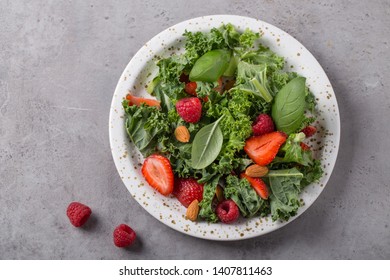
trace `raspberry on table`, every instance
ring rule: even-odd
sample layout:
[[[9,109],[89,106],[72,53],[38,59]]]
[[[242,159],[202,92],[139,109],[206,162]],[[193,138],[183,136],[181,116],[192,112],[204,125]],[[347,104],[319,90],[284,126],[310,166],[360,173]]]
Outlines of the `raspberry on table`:
[[[116,227],[113,233],[113,238],[115,246],[120,247],[125,247],[129,246],[133,244],[136,238],[136,234],[134,230],[127,225],[125,224],[121,224],[117,227]]]
[[[233,200],[229,199],[230,200],[225,200],[221,202],[217,205],[216,212],[217,215],[221,221],[222,222],[228,224],[232,223],[237,220],[240,214],[239,213],[239,209],[235,202]]]
[[[275,131],[275,127],[272,119],[269,115],[265,114],[260,114],[253,123],[252,126],[253,134],[254,136],[258,136]]]
[[[187,97],[189,98],[184,98],[179,100],[176,104],[176,108],[177,112],[181,118],[185,121],[189,123],[196,123],[200,120],[202,112],[202,105],[200,100],[196,97]]]
[[[81,203],[77,202],[73,202],[71,203],[70,203],[67,209],[67,215],[72,225],[76,227],[80,227],[86,223],[92,212],[90,208],[87,206]]]

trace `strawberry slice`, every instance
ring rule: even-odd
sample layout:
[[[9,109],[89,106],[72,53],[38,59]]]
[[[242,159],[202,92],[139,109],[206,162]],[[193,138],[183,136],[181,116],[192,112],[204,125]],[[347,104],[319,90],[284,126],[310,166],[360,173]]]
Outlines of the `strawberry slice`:
[[[278,152],[279,148],[287,139],[287,135],[283,132],[275,131],[276,132],[267,133],[260,136],[254,136],[246,140],[246,143],[244,147],[244,150],[253,161],[257,164],[263,166],[267,165],[272,162]]]
[[[149,184],[151,186],[163,195],[168,195],[173,192],[174,182],[174,177],[172,169],[170,162],[167,158],[156,154],[154,154],[145,159],[142,168],[142,173],[146,180]]]
[[[247,176],[245,173],[243,173],[239,176],[242,178],[244,178],[248,180],[251,185],[257,193],[262,199],[267,200],[269,196],[269,191],[267,186],[264,181],[260,178],[255,178]]]
[[[139,97],[134,96],[130,94],[127,94],[126,96],[126,100],[128,100],[130,106],[134,105],[139,106],[143,103],[149,106],[154,106],[160,108],[160,103],[158,100],[150,99]]]

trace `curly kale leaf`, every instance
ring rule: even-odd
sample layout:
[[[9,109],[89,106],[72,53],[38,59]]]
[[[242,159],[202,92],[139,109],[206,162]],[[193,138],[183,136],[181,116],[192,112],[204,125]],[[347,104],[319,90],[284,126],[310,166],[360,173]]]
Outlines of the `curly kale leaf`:
[[[128,135],[131,140],[143,155],[147,156],[154,152],[156,148],[158,141],[157,139],[163,135],[168,134],[170,130],[169,123],[165,114],[155,107],[149,106],[143,104],[140,106],[129,106],[127,101],[123,101],[123,105],[126,115],[125,127]]]
[[[259,197],[254,189],[250,186],[249,182],[245,179],[240,179],[237,177],[232,175],[228,175],[226,179],[226,185],[224,189],[224,194],[226,198],[231,199],[236,203],[240,210],[242,216],[247,217],[251,217],[257,214],[264,216],[269,214],[269,208],[268,201],[264,200]]]

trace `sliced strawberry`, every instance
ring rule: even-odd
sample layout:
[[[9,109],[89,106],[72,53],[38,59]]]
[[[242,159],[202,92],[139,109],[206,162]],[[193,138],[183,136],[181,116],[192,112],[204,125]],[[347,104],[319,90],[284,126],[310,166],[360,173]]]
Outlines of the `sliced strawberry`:
[[[127,94],[126,96],[126,100],[128,100],[130,106],[134,105],[139,106],[143,103],[149,106],[151,106],[160,107],[160,103],[158,100],[150,99],[139,97],[134,96],[130,94]]]
[[[257,193],[261,198],[267,200],[269,196],[269,191],[267,186],[261,178],[255,178],[247,176],[245,173],[243,173],[239,176],[242,178],[244,178],[248,180],[251,185]]]
[[[203,198],[203,184],[198,183],[195,179],[191,178],[176,178],[175,181],[173,194],[179,201],[183,206],[188,207],[191,203],[193,201],[196,199],[200,202]]]
[[[302,142],[300,144],[301,148],[303,151],[307,151],[310,150],[310,147],[306,144]]]
[[[191,95],[196,96],[197,96],[196,90],[197,88],[197,83],[195,82],[190,82],[185,85],[185,92]]]
[[[154,154],[145,159],[142,168],[142,173],[149,185],[165,196],[172,193],[174,185],[174,177],[171,165],[169,160],[161,155]]]
[[[301,130],[301,133],[302,131],[305,135],[307,139],[308,138],[312,136],[316,133],[317,130],[316,127],[312,126],[308,126]]]
[[[244,147],[244,150],[253,161],[257,164],[263,166],[267,165],[272,162],[278,152],[280,147],[287,139],[287,135],[282,132],[277,131],[265,134],[259,136],[254,136],[246,140],[246,143]]]

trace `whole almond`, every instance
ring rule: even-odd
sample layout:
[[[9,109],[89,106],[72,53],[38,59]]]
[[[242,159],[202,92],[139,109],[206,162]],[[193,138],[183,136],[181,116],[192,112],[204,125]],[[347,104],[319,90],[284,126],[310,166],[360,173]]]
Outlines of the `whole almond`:
[[[187,128],[188,127],[182,126],[178,126],[175,130],[174,134],[176,138],[179,142],[185,143],[189,142],[190,138],[190,134]]]
[[[261,177],[265,176],[268,172],[268,168],[266,166],[262,166],[255,164],[254,164],[250,166],[245,170],[245,174],[250,177]]]
[[[221,186],[219,185],[217,185],[215,195],[216,193],[217,200],[220,202],[224,200],[223,190]]]
[[[196,221],[199,211],[199,204],[198,200],[195,199],[195,200],[191,202],[191,203],[188,207],[186,213],[186,218],[192,221]]]

